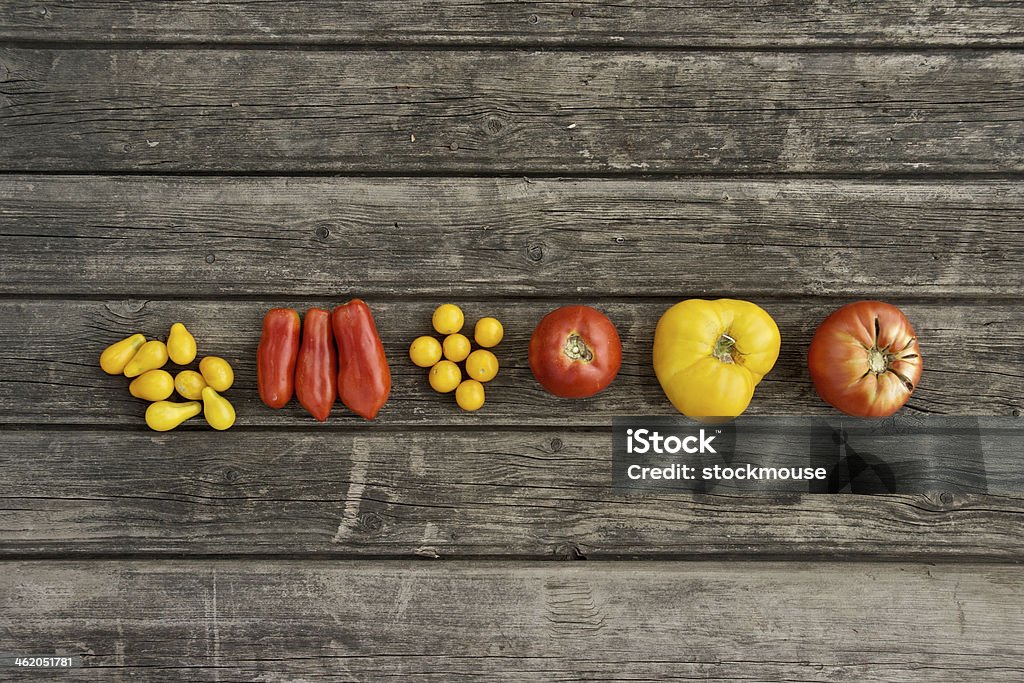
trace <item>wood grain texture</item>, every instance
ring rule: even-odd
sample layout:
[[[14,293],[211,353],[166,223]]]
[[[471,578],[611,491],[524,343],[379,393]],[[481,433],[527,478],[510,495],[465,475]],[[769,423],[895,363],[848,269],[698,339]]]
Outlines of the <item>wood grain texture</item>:
[[[0,583],[2,646],[82,654],[87,667],[73,673],[81,681],[140,676],[148,680],[429,680],[650,680],[905,681],[1020,681],[1024,626],[1022,573],[1014,566],[820,563],[742,563],[486,564],[234,562],[5,563]],[[39,680],[19,673],[15,680]]]
[[[785,491],[717,489],[699,494],[665,491],[630,491],[612,488],[610,430],[446,430],[318,434],[283,430],[213,433],[209,430],[165,433],[80,430],[8,431],[0,434],[4,487],[0,489],[1,557],[138,554],[312,554],[345,557],[472,557],[583,558],[744,556],[777,557],[811,556],[1024,559],[1024,501],[1017,449],[986,453],[990,493],[978,494],[957,486],[958,472],[976,471],[933,443],[917,459],[934,469],[914,476],[932,482],[913,493],[874,495],[820,495]]]
[[[388,51],[49,49],[0,48],[5,79],[0,85],[0,169],[27,171],[177,171],[554,173],[821,172],[1014,172],[1024,170],[1021,154],[1024,53],[1011,51],[900,53],[848,52],[730,52]]]
[[[1019,3],[990,0],[895,0],[872,4],[870,13],[854,0],[760,1],[741,6],[685,0],[668,4],[650,1],[592,0],[577,3],[525,0],[512,3],[489,0],[431,2],[427,0],[332,2],[328,0],[184,2],[138,2],[54,0],[43,5],[27,0],[5,0],[0,3],[0,39],[91,42],[105,41],[160,42],[237,42],[360,45],[388,43],[413,45],[436,44],[502,45],[728,47],[761,46],[1018,46],[1024,42],[1024,13]]]
[[[294,402],[276,412],[260,403],[255,386],[255,356],[263,313],[276,305],[331,308],[345,299],[311,299],[297,300],[229,301],[0,301],[0,319],[11,321],[0,330],[0,422],[11,424],[73,424],[141,427],[145,404],[127,394],[127,378],[107,376],[98,366],[99,353],[108,345],[138,331],[163,340],[172,322],[183,321],[198,339],[200,355],[220,355],[233,364],[237,380],[227,394],[238,410],[238,426],[358,428],[368,424],[338,405],[325,425],[318,424]],[[495,350],[502,370],[487,386],[487,404],[478,413],[458,411],[451,396],[438,394],[429,387],[425,371],[408,361],[408,345],[418,336],[431,333],[430,316],[437,301],[371,301],[393,372],[392,396],[375,421],[375,426],[446,425],[609,426],[614,415],[675,415],[654,377],[650,357],[654,328],[660,316],[675,300],[651,302],[602,299],[590,302],[610,316],[624,341],[623,367],[609,389],[588,400],[570,401],[549,396],[534,379],[528,365],[527,348],[530,335],[542,316],[565,302],[556,300],[516,302],[460,300],[470,324],[488,314],[504,322],[507,337]],[[1009,415],[1022,407],[1024,372],[1020,362],[1024,311],[1022,304],[950,303],[906,303],[893,299],[906,313],[920,336],[925,370],[906,410],[963,415]],[[783,341],[779,362],[758,388],[748,413],[764,415],[836,414],[815,393],[806,370],[806,349],[815,328],[839,302],[759,301],[779,324]]]
[[[0,293],[132,296],[309,295],[540,296],[673,296],[682,291],[743,297],[800,295],[985,297],[1019,295],[1024,267],[1024,189],[1020,183],[996,181],[881,182],[789,180],[664,180],[404,178],[231,178],[44,176],[0,176]]]

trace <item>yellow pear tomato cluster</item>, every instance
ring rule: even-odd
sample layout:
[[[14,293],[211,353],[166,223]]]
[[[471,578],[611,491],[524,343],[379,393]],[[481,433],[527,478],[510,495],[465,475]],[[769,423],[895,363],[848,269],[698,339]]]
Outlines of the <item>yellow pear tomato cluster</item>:
[[[224,358],[213,356],[202,357],[198,371],[187,369],[179,371],[174,377],[163,367],[170,361],[177,365],[186,366],[192,363],[197,355],[197,343],[193,336],[181,322],[172,325],[166,342],[146,339],[142,334],[134,334],[107,347],[100,356],[100,366],[108,374],[133,378],[128,388],[131,396],[151,402],[145,413],[146,424],[155,431],[169,431],[203,411],[208,424],[216,430],[226,430],[235,423],[236,413],[231,403],[219,393],[230,388],[234,379],[232,367]],[[168,400],[175,391],[187,401],[177,402]]]
[[[473,338],[479,348],[473,350],[473,342],[461,332],[466,320],[461,309],[453,304],[442,304],[432,314],[432,324],[435,331],[444,336],[443,342],[430,335],[420,336],[413,341],[409,350],[410,360],[419,367],[429,368],[428,379],[430,386],[439,393],[449,393],[454,391],[457,405],[465,411],[475,411],[481,408],[485,401],[484,383],[494,379],[499,369],[499,362],[491,349],[503,339],[503,326],[497,319],[492,317],[481,318],[475,325]],[[465,377],[462,369],[460,363],[464,363]]]

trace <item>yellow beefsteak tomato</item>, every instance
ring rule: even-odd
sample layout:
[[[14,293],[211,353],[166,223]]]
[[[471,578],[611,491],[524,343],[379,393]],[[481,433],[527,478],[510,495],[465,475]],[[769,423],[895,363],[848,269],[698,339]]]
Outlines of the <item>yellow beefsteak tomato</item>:
[[[781,341],[777,325],[767,312],[751,302],[730,299],[708,300],[690,299],[674,305],[660,319],[655,332],[653,359],[654,369],[663,390],[676,409],[685,415],[696,418],[733,418],[744,412],[753,396],[754,388],[773,367],[779,355]]]

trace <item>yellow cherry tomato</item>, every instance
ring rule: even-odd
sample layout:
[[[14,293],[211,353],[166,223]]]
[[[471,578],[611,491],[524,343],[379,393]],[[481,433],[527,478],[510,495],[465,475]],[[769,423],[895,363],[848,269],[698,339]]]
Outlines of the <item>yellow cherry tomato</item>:
[[[217,430],[226,430],[234,424],[236,417],[235,411],[231,403],[226,399],[222,397],[212,388],[208,386],[202,390],[203,409],[205,418],[210,426]]]
[[[503,337],[503,326],[496,318],[490,317],[483,317],[476,324],[474,334],[474,338],[478,345],[482,347],[489,348],[493,347],[500,343]]]
[[[498,360],[492,352],[484,349],[479,349],[472,352],[466,360],[466,367],[467,375],[472,379],[482,382],[486,382],[491,380],[496,376],[499,367]]]
[[[199,366],[201,374],[207,385],[219,392],[226,391],[233,383],[233,371],[229,363],[222,358],[213,356],[207,356],[202,359]]]
[[[169,335],[166,343],[170,359],[177,365],[188,365],[194,360],[197,354],[197,346],[195,338],[182,323],[175,323],[171,326]]]
[[[104,372],[113,375],[121,374],[140,348],[146,341],[142,334],[134,334],[107,347],[100,356],[100,365]]]
[[[146,424],[155,431],[167,431],[175,428],[188,419],[198,414],[202,409],[201,403],[194,401],[183,403],[177,403],[163,400],[152,403],[147,409],[145,415]]]
[[[136,377],[150,370],[163,367],[168,362],[168,352],[165,344],[161,341],[153,340],[143,344],[129,362],[124,366],[124,375],[128,377]]]
[[[447,335],[456,333],[460,331],[464,323],[464,316],[462,311],[458,306],[451,304],[443,304],[434,311],[432,318],[432,323],[435,330],[441,334]]]
[[[174,386],[180,395],[186,399],[198,401],[202,399],[202,389],[207,386],[206,382],[200,373],[190,370],[183,370],[176,375],[174,381]]]
[[[154,369],[146,372],[133,379],[129,386],[129,392],[134,397],[149,401],[159,401],[167,399],[174,392],[174,381],[169,372],[161,369]]]
[[[442,344],[433,337],[424,335],[415,339],[411,345],[409,351],[410,358],[415,365],[425,368],[430,367],[437,363],[440,359],[442,354]]]
[[[471,347],[471,343],[467,337],[459,333],[455,333],[446,337],[443,343],[444,356],[449,360],[457,363],[466,359],[470,353]]]
[[[456,389],[460,383],[461,379],[461,371],[456,364],[448,360],[442,360],[433,366],[429,372],[429,382],[431,387],[436,391],[442,393],[448,393]]]
[[[460,408],[467,411],[475,411],[482,407],[485,401],[485,393],[483,385],[478,381],[470,379],[461,382],[456,390],[456,401]]]

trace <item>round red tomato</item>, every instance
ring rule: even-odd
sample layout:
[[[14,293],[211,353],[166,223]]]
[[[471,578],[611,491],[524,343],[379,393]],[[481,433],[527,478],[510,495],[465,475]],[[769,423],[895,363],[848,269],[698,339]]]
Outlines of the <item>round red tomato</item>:
[[[858,417],[885,417],[893,414],[904,405],[917,385],[922,371],[922,358],[915,332],[909,321],[897,307],[879,301],[862,301],[838,308],[818,328],[809,346],[808,361],[811,378],[820,397],[839,410]]]
[[[543,318],[534,331],[529,346],[529,360],[531,369],[538,382],[549,392],[562,398],[585,398],[598,393],[610,384],[620,368],[622,351],[620,339],[614,324],[601,311],[585,306],[566,306],[553,311]]]

